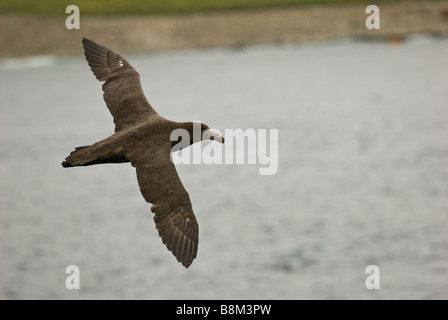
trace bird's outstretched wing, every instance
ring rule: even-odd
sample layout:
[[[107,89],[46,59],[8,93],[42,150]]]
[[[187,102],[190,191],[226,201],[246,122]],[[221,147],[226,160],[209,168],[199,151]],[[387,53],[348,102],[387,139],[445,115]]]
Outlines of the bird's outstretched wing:
[[[141,86],[139,73],[120,55],[109,49],[89,39],[83,38],[84,52],[89,65],[96,78],[100,81],[106,81],[103,85],[104,99],[114,119],[115,127],[115,131],[118,131],[137,122],[144,117],[152,116],[157,114],[146,99]]]
[[[171,148],[171,144],[168,143],[164,145],[151,148],[144,146],[137,146],[128,152],[127,157],[136,168],[138,181],[142,195],[148,203],[152,203],[151,211],[155,214],[154,219],[158,232],[163,242],[181,264],[188,268],[196,257],[198,248],[198,238],[199,228],[194,214],[189,196],[181,182],[174,165],[170,160]]]

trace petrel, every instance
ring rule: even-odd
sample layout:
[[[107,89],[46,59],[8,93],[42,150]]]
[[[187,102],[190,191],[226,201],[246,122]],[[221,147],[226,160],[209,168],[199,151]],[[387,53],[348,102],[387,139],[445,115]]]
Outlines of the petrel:
[[[77,147],[62,163],[62,167],[71,167],[110,163],[124,163],[129,162],[136,168],[137,178],[141,193],[146,201],[152,204],[151,210],[154,214],[155,224],[162,241],[182,265],[188,268],[197,256],[199,227],[193,211],[189,195],[182,183],[171,160],[172,147],[181,141],[170,141],[171,133],[177,129],[184,129],[190,134],[190,140],[187,145],[200,141],[196,141],[198,134],[193,134],[193,122],[185,122],[181,123],[168,120],[158,114],[147,100],[141,86],[139,73],[122,56],[107,48],[91,40],[83,38],[84,54],[93,73],[99,81],[106,81],[102,86],[104,100],[114,119],[115,129],[114,134],[100,141],[88,146]],[[200,131],[200,139],[214,140],[223,143],[224,138],[201,122]]]

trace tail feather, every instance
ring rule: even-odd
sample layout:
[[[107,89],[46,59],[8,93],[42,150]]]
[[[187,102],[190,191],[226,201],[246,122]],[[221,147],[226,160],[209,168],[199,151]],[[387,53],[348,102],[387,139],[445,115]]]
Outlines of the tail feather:
[[[74,151],[72,151],[68,157],[62,162],[62,166],[66,168],[68,167],[83,166],[87,166],[96,164],[113,163],[120,163],[129,162],[125,155],[107,154],[99,153],[92,144],[91,146],[84,146],[76,147]]]
[[[86,152],[82,152],[83,150],[86,151],[86,149],[90,146],[79,146],[81,147],[76,147],[74,151],[73,150],[67,158],[62,162],[62,166],[65,167],[69,167],[80,166],[89,161],[87,159],[88,157],[88,153]]]

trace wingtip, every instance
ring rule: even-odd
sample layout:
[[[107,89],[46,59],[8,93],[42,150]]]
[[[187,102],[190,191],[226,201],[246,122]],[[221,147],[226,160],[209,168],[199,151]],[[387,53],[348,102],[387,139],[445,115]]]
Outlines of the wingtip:
[[[88,46],[93,43],[93,41],[84,37],[82,39],[83,49],[84,47],[84,52],[86,51]]]
[[[86,49],[88,47],[99,47],[103,48],[103,46],[90,39],[83,37],[82,40],[83,47]],[[105,49],[107,49],[106,47]]]
[[[197,246],[196,249],[191,248],[194,251],[190,251],[186,253],[185,252],[180,256],[176,257],[176,258],[185,268],[189,268],[194,261],[197,255]]]
[[[178,260],[178,262],[180,262],[184,267],[188,269],[190,267],[194,260],[194,257],[193,259],[185,261],[181,260]]]

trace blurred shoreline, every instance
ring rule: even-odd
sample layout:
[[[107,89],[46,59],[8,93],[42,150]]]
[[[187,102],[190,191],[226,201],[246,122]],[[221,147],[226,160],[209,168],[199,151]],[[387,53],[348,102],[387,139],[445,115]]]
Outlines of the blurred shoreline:
[[[368,30],[365,26],[365,19],[369,16],[365,12],[366,4],[332,5],[315,5],[281,8],[201,13],[182,15],[111,16],[105,17],[83,16],[81,11],[81,24],[79,30],[69,30],[64,26],[68,13],[57,16],[45,16],[21,14],[0,14],[0,59],[42,55],[71,56],[82,54],[81,37],[91,38],[122,53],[139,53],[198,48],[229,47],[237,48],[254,45],[303,43],[348,38],[388,41],[392,43],[399,43],[411,35],[422,34],[444,37],[448,36],[448,2],[405,2],[379,4],[381,30]]]

